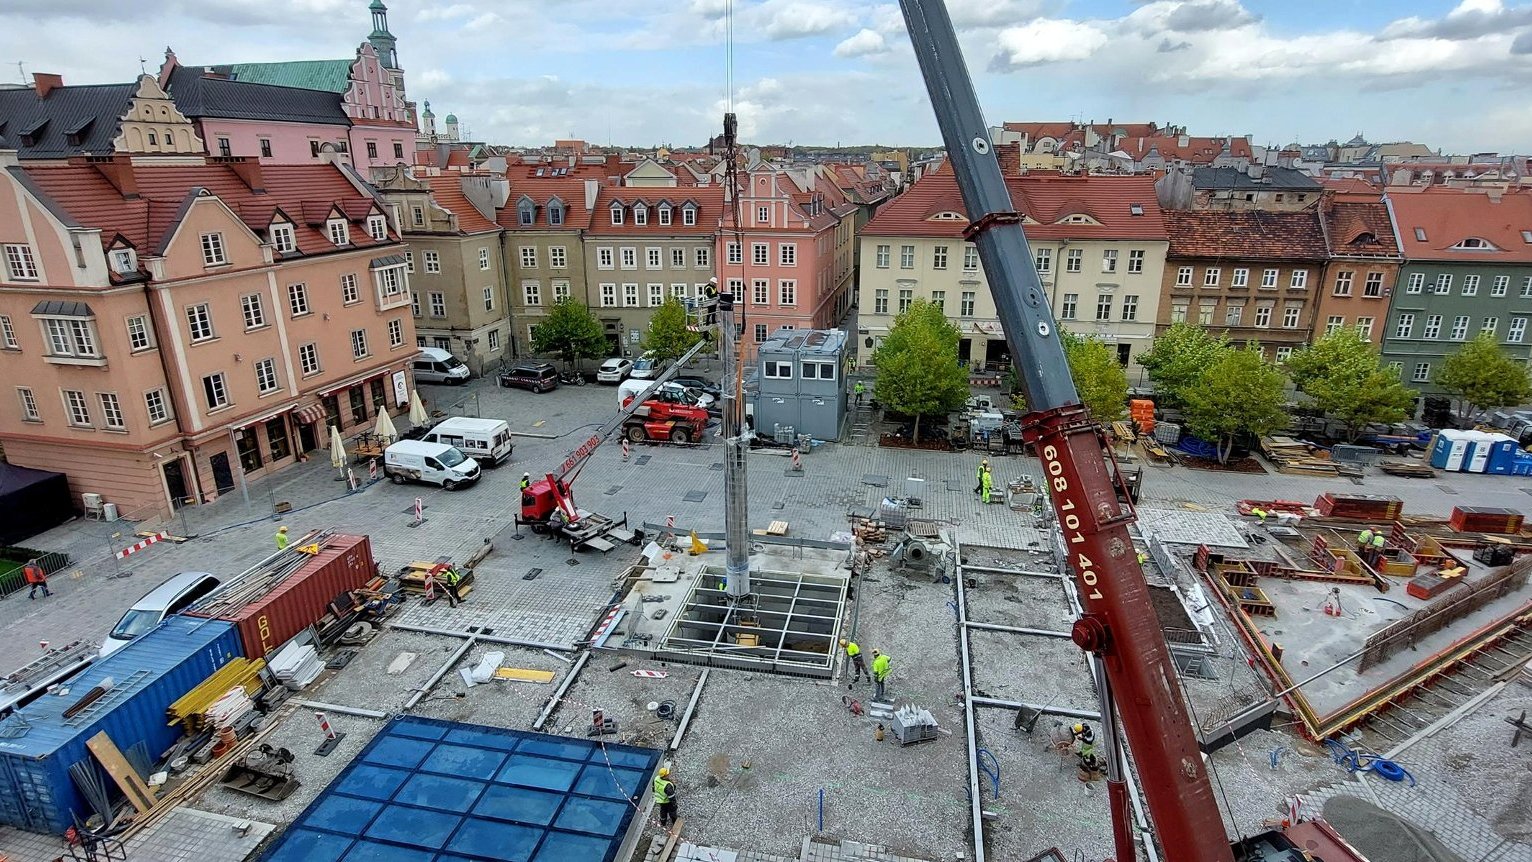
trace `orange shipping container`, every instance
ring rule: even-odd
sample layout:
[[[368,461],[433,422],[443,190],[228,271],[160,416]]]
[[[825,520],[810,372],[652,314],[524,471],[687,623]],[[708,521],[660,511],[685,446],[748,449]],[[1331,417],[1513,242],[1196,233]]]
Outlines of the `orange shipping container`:
[[[230,621],[238,629],[248,658],[263,658],[301,631],[324,617],[332,600],[343,592],[364,586],[377,572],[368,537],[336,534],[324,541],[319,553],[268,593],[240,607],[219,613],[216,618]]]

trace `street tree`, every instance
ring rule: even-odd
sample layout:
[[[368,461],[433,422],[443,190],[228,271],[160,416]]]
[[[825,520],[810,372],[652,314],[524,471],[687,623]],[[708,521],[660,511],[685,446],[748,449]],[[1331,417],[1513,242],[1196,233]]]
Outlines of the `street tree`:
[[[1229,346],[1228,338],[1214,334],[1202,327],[1185,322],[1179,322],[1157,337],[1149,350],[1140,354],[1136,361],[1147,370],[1162,406],[1183,407],[1187,402],[1188,394],[1199,382],[1203,373]]]
[[[918,300],[897,316],[888,334],[872,357],[876,367],[875,390],[880,403],[897,412],[914,416],[913,442],[918,443],[921,422],[924,417],[944,415],[960,407],[968,396],[967,372],[958,364],[959,331],[947,319],[940,308],[924,300]]]
[[[1197,436],[1216,443],[1219,463],[1226,463],[1236,441],[1242,434],[1263,435],[1283,426],[1288,420],[1284,407],[1285,376],[1281,368],[1265,359],[1258,346],[1252,343],[1241,349],[1224,348],[1205,369],[1196,383],[1185,390],[1184,411],[1188,428]]]
[[[597,358],[606,354],[608,347],[601,323],[586,306],[566,297],[553,305],[548,316],[532,330],[532,349],[539,354],[554,354],[562,357],[567,364],[577,369],[579,360]]]
[[[1079,336],[1064,330],[1061,335],[1072,376],[1081,401],[1087,408],[1095,421],[1104,425],[1120,419],[1125,414],[1128,386],[1126,371],[1116,358],[1115,351],[1099,339]]]
[[[1316,406],[1332,419],[1343,424],[1347,441],[1353,441],[1369,423],[1391,424],[1407,418],[1415,395],[1401,383],[1397,372],[1386,369],[1376,346],[1354,329],[1343,328],[1294,353],[1284,366],[1297,387],[1313,399]]]
[[[654,311],[647,330],[642,340],[642,348],[664,364],[677,360],[703,337],[700,333],[688,329],[688,314],[685,305],[677,298],[672,296]]]
[[[1482,333],[1474,339],[1464,344],[1458,352],[1445,360],[1434,381],[1456,400],[1459,418],[1467,418],[1475,411],[1493,410],[1500,407],[1524,404],[1532,400],[1532,382],[1529,378],[1527,366],[1514,359],[1502,350],[1491,333]]]

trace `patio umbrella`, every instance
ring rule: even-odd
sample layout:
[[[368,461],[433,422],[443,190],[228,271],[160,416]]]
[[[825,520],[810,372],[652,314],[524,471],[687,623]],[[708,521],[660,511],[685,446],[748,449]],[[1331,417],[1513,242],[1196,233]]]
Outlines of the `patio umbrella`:
[[[386,408],[379,410],[374,431],[377,436],[387,441],[392,441],[398,437],[398,432]]]
[[[429,421],[429,415],[426,411],[418,396],[418,390],[412,390],[410,396],[410,406],[409,417],[412,424],[417,425],[423,425]]]
[[[336,477],[343,480],[346,461],[346,452],[343,439],[339,430],[335,425],[330,425],[330,444],[331,464],[342,473]]]

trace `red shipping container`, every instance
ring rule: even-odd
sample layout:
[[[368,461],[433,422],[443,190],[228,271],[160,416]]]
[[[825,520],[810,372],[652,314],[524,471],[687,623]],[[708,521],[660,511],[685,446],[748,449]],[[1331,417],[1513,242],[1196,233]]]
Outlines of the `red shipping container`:
[[[334,534],[324,541],[319,553],[268,593],[240,607],[220,613],[215,617],[232,622],[239,631],[248,659],[262,658],[326,615],[330,602],[342,592],[363,587],[377,572],[368,537]]]

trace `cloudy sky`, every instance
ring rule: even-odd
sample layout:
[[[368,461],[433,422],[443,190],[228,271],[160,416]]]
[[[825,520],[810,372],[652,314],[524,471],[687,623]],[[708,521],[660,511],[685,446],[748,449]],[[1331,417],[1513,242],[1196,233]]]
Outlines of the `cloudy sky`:
[[[1253,134],[1256,143],[1320,142],[1364,132],[1370,140],[1415,140],[1450,151],[1532,151],[1532,0],[947,0],[990,123],[1006,120],[1148,120],[1185,124],[1196,134]],[[734,6],[733,100],[745,137],[756,143],[931,145],[939,140],[896,4],[866,0],[386,0],[411,98],[431,101],[439,117],[454,111],[477,140],[534,145],[570,135],[601,143],[698,145],[719,128],[725,99],[725,11]],[[18,69],[63,73],[67,84],[129,80],[145,62],[152,72],[170,44],[184,64],[346,57],[371,30],[365,0],[175,0],[144,4],[106,0],[8,0],[0,5],[0,80],[18,80]]]

